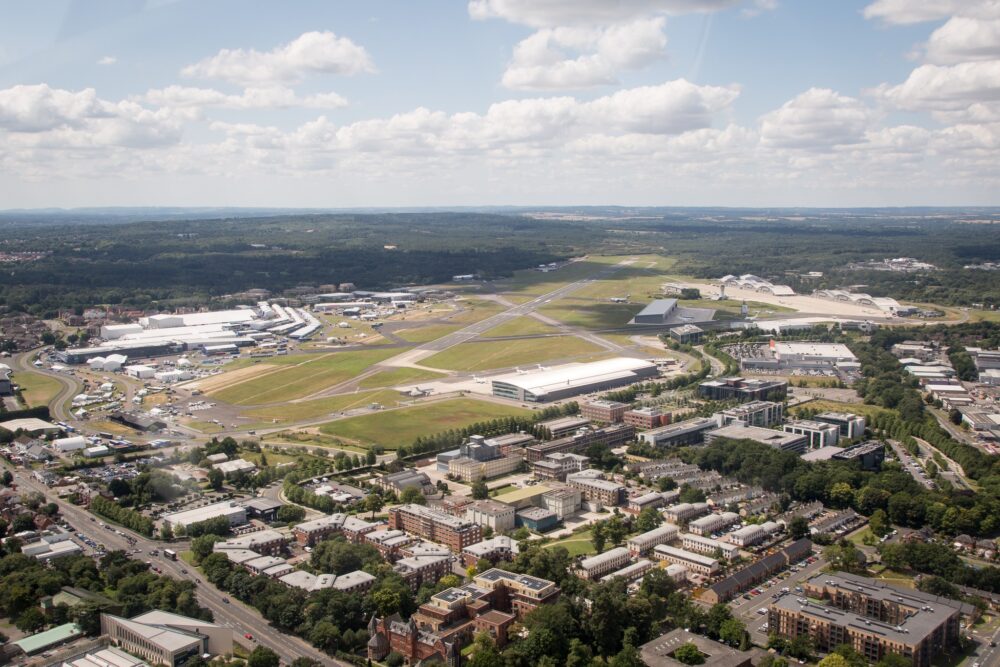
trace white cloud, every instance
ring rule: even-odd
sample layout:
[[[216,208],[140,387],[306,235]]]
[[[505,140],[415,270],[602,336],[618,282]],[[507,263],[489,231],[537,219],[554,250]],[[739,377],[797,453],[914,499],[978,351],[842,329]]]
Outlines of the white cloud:
[[[300,97],[293,90],[284,87],[248,88],[238,95],[229,94],[213,89],[173,85],[160,89],[151,89],[139,98],[143,102],[158,106],[179,108],[214,107],[241,109],[289,108],[296,107],[326,109],[340,108],[347,105],[347,100],[335,93],[324,93]]]
[[[923,65],[913,70],[905,82],[896,86],[882,86],[874,92],[897,108],[916,111],[945,111],[960,112],[978,104],[994,104],[1000,101],[1000,60],[975,62],[966,62],[951,66]]]
[[[641,19],[604,28],[563,27],[541,29],[516,45],[512,60],[504,73],[502,81],[505,87],[519,89],[577,89],[616,83],[618,70],[640,68],[661,57],[667,40],[663,32],[665,21],[662,17]],[[569,57],[567,51],[579,53],[576,57]]]
[[[288,43],[266,52],[249,49],[223,49],[213,56],[184,68],[181,74],[191,77],[223,80],[245,85],[255,85],[297,82],[312,74],[331,74],[354,75],[375,70],[370,56],[366,50],[349,39],[337,36],[331,32],[307,32]]]
[[[800,149],[826,149],[862,142],[873,119],[873,112],[857,99],[843,96],[829,89],[812,88],[786,103],[779,109],[764,115],[761,120],[761,135],[763,144],[774,147]]]
[[[989,20],[956,16],[932,33],[926,48],[926,58],[928,62],[947,65],[970,61],[1000,59],[1000,19]]]
[[[113,56],[104,56],[97,61],[97,65],[108,66],[113,65],[117,63],[117,58]]]
[[[510,22],[539,28],[548,27],[582,25],[606,25],[658,14],[678,14],[715,11],[738,4],[741,0],[470,0],[468,10],[471,17],[478,20],[500,18]]]
[[[87,119],[112,117],[114,113],[112,105],[99,99],[95,90],[90,88],[75,92],[59,89],[54,89],[45,84],[36,85],[18,85],[0,91],[0,127],[15,132],[41,132],[61,127],[80,127]]]
[[[887,23],[903,25],[947,19],[954,15],[978,18],[1000,18],[1000,0],[877,0],[864,9],[864,16],[869,19],[880,19]]]

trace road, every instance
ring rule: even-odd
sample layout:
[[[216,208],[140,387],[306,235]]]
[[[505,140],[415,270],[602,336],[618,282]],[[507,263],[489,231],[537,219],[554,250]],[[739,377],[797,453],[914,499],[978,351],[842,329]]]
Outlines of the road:
[[[301,639],[284,633],[270,626],[255,609],[234,598],[229,598],[193,570],[185,574],[186,563],[148,555],[151,549],[162,549],[167,543],[154,541],[122,528],[112,531],[101,527],[86,510],[59,499],[44,485],[30,478],[29,473],[19,469],[15,474],[15,480],[19,487],[42,493],[47,499],[58,504],[62,515],[75,529],[111,550],[127,551],[133,548],[126,537],[118,534],[119,529],[135,540],[135,547],[143,552],[137,558],[151,560],[167,575],[177,579],[193,579],[198,586],[198,599],[200,604],[213,612],[215,622],[233,629],[235,640],[251,649],[256,643],[242,637],[246,633],[252,634],[256,642],[275,651],[286,664],[299,657],[308,657],[322,664],[349,667],[349,664],[335,659],[313,647]],[[185,542],[176,542],[168,546],[177,551],[187,550],[190,546]],[[223,599],[230,599],[228,604]]]
[[[994,629],[990,629],[981,635],[976,629],[971,630],[971,634],[976,642],[976,647],[964,663],[970,665],[977,664],[981,667],[1000,667],[1000,647],[995,646],[1000,640],[1000,624]]]
[[[74,418],[67,407],[73,397],[80,393],[82,385],[75,379],[65,374],[56,372],[40,367],[35,367],[32,362],[33,357],[45,348],[37,348],[17,355],[12,358],[12,368],[15,374],[19,371],[30,371],[56,379],[61,384],[61,389],[54,399],[49,403],[51,417],[58,421],[67,421]]]

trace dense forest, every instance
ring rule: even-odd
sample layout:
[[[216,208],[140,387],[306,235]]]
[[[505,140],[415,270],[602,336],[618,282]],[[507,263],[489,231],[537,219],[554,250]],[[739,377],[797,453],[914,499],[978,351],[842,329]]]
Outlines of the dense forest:
[[[1000,272],[964,269],[964,265],[1000,260],[1000,237],[994,224],[977,224],[994,214],[981,211],[936,210],[864,211],[764,211],[713,209],[603,209],[570,210],[543,218],[515,209],[481,212],[348,213],[272,215],[256,212],[202,219],[175,211],[141,222],[140,212],[55,214],[41,212],[0,214],[0,253],[45,252],[38,260],[2,263],[5,279],[0,285],[0,309],[51,316],[57,309],[107,304],[147,307],[157,302],[180,306],[256,287],[277,291],[297,286],[351,282],[365,290],[444,281],[456,274],[477,273],[486,279],[507,276],[516,270],[585,253],[659,253],[677,258],[676,272],[705,279],[750,272],[791,286],[804,294],[820,288],[858,288],[878,296],[947,305],[1000,304]],[[849,263],[907,255],[940,267],[934,271],[911,273],[849,269]]]

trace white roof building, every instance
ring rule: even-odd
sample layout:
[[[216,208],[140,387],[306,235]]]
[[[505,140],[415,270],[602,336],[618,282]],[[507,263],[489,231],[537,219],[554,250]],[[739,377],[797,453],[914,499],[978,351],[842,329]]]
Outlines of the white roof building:
[[[173,528],[180,526],[186,526],[213,518],[223,516],[229,519],[231,525],[240,525],[246,522],[246,508],[231,501],[226,501],[197,508],[165,515],[163,519],[164,523],[169,525]]]
[[[566,364],[546,370],[503,375],[493,379],[493,394],[521,400],[546,401],[595,390],[628,384],[658,375],[657,364],[638,359],[623,357],[618,357],[595,362]]]

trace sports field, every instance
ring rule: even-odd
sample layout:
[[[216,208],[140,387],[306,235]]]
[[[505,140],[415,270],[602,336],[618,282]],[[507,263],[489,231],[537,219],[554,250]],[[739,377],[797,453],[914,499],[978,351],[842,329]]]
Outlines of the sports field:
[[[338,437],[365,445],[377,444],[391,450],[403,445],[409,446],[419,436],[425,436],[501,417],[527,415],[531,411],[476,399],[462,398],[429,403],[334,421],[320,427],[321,433]]]
[[[540,334],[547,334],[558,333],[558,329],[532,317],[522,316],[508,321],[493,328],[481,335],[486,338],[493,337],[501,337],[520,336]]]
[[[210,378],[217,384],[209,393],[214,399],[236,405],[258,405],[291,400],[308,396],[349,379],[375,363],[399,353],[400,348],[379,348],[381,349],[347,351],[324,354],[296,355],[282,358],[282,366],[248,378],[237,378],[235,382],[224,386],[218,385],[226,378],[222,375]]]
[[[540,338],[461,344],[436,354],[422,361],[422,365],[458,371],[475,371],[505,368],[584,356],[587,357],[604,352],[603,348],[572,336],[554,336]]]
[[[401,367],[390,369],[381,370],[374,374],[361,380],[358,384],[362,389],[382,387],[388,387],[412,384],[419,382],[443,378],[443,374],[423,369]]]
[[[312,400],[257,408],[243,411],[241,416],[267,423],[289,423],[323,418],[332,413],[341,412],[363,407],[376,403],[391,407],[400,396],[398,392],[390,390],[379,390],[354,393],[334,396]]]
[[[22,395],[29,408],[48,405],[50,401],[56,397],[62,385],[54,378],[30,371],[19,371],[12,375],[12,381],[21,387]]]

